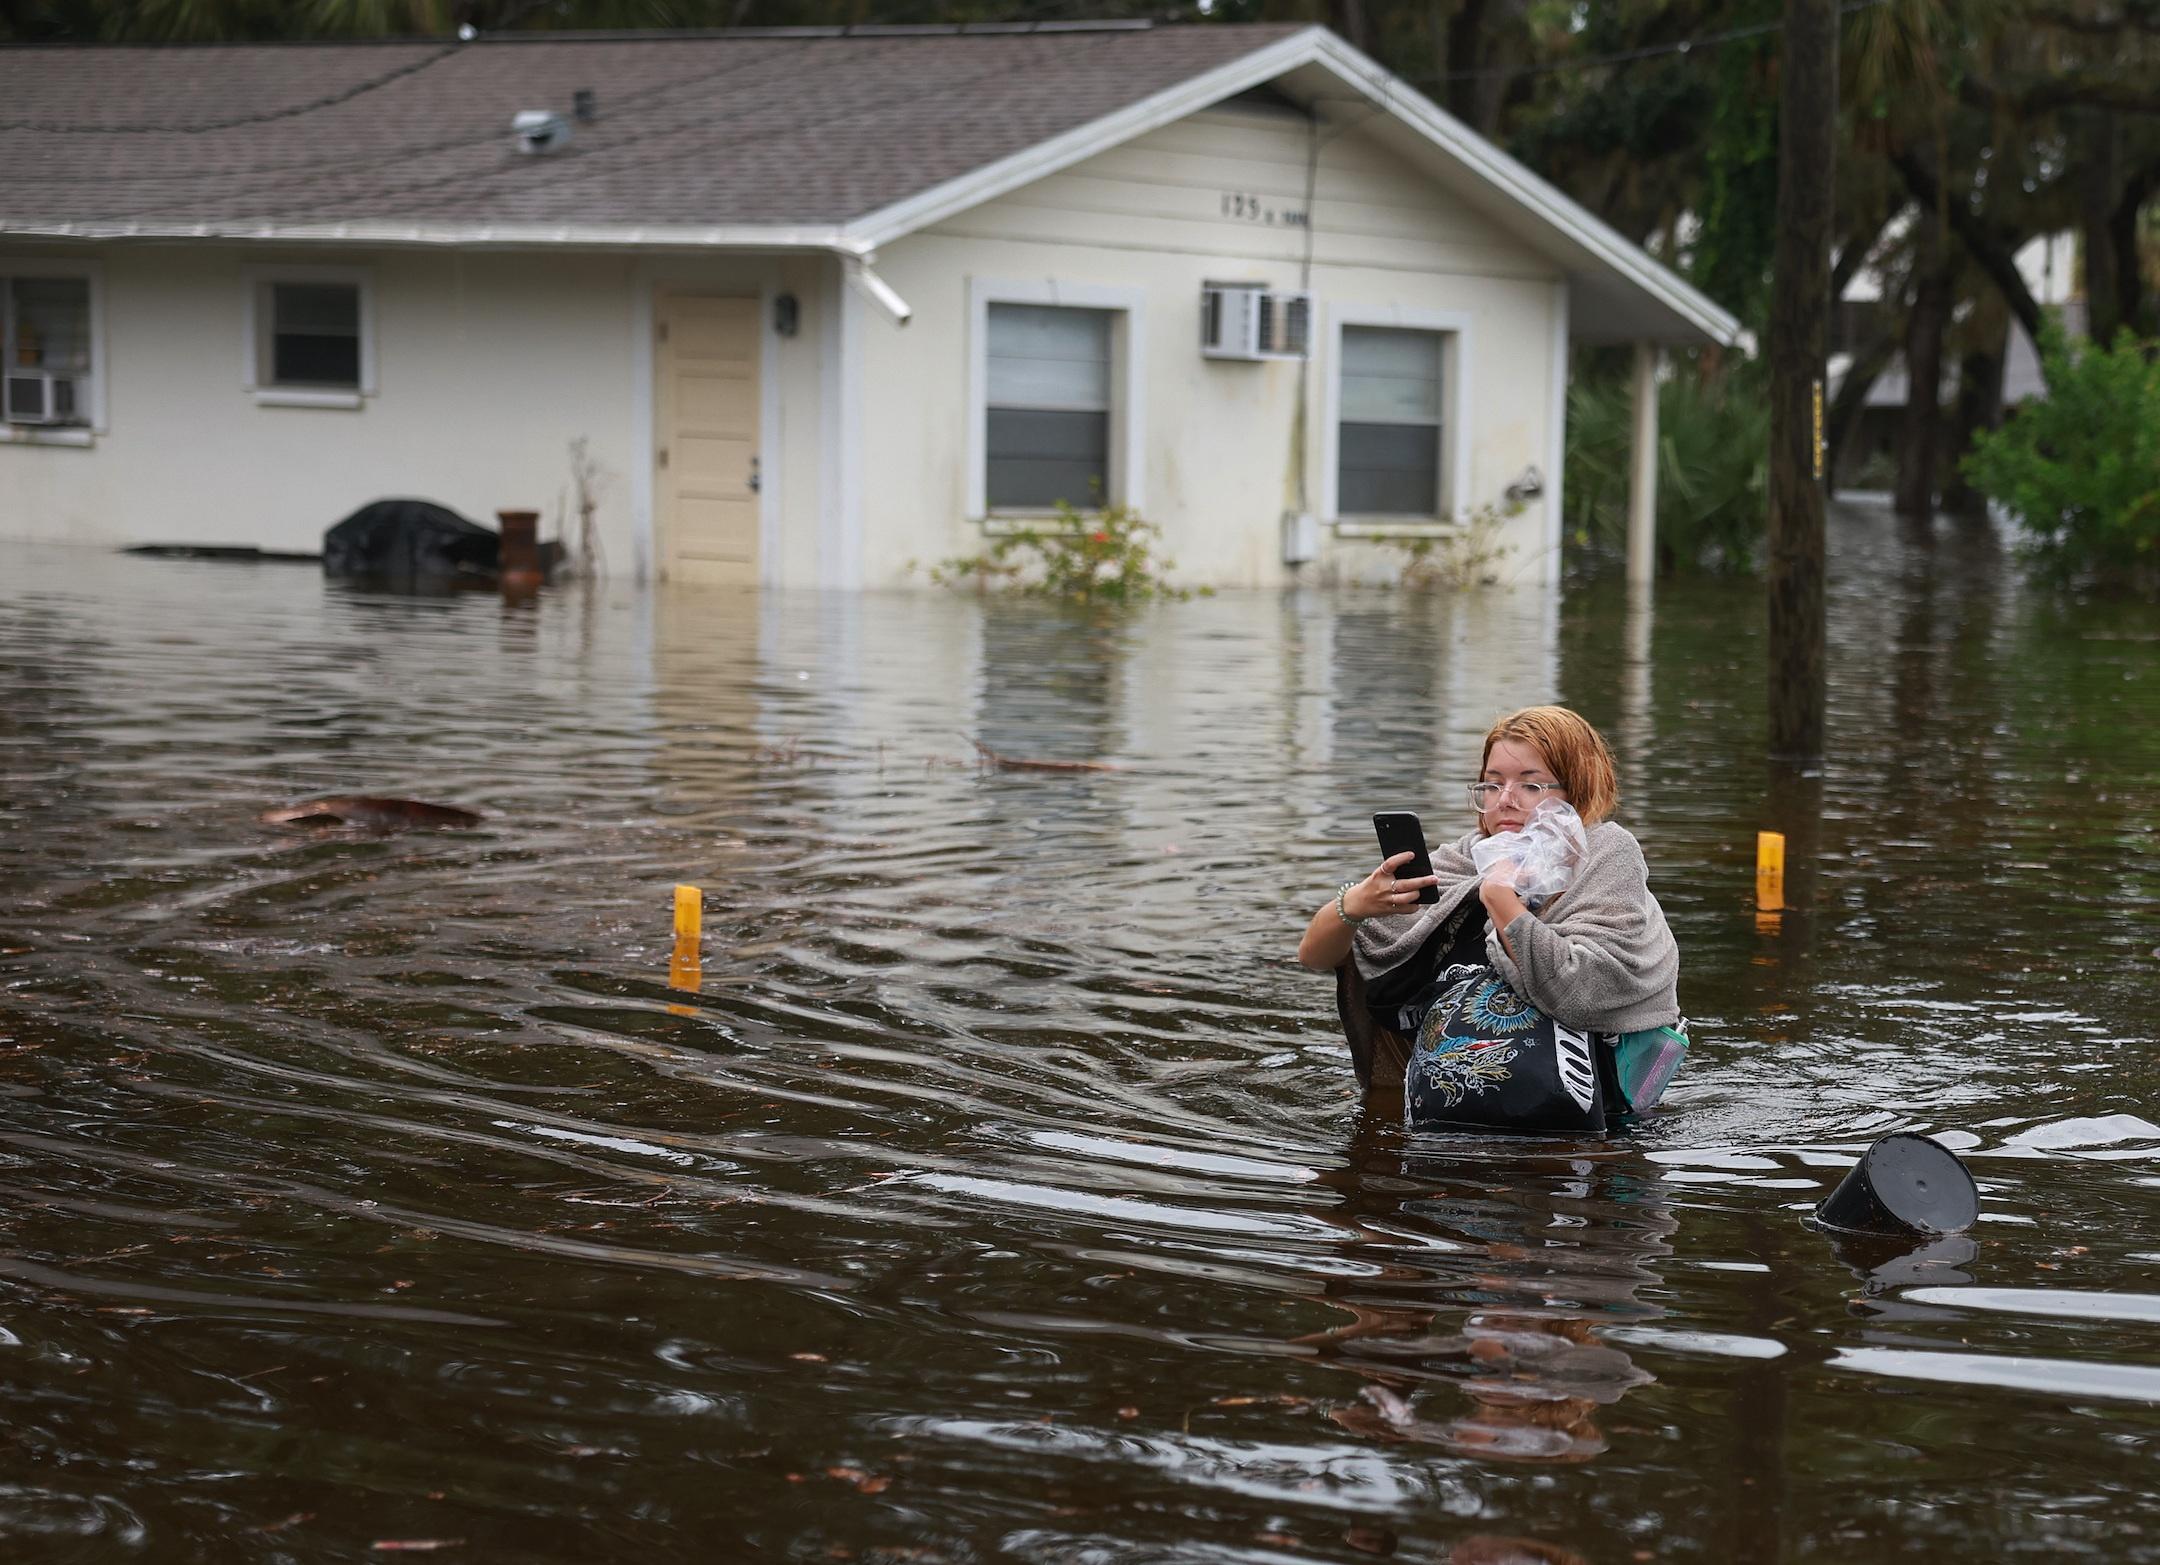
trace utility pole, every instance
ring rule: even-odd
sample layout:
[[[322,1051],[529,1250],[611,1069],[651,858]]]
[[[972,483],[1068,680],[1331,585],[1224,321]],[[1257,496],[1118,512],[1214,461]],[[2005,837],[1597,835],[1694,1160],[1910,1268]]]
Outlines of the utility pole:
[[[1768,352],[1772,384],[1769,466],[1769,745],[1772,759],[1805,767],[1821,762],[1824,751],[1826,689],[1824,577],[1825,489],[1821,452],[1834,198],[1838,0],[1785,0],[1782,43],[1777,229]]]

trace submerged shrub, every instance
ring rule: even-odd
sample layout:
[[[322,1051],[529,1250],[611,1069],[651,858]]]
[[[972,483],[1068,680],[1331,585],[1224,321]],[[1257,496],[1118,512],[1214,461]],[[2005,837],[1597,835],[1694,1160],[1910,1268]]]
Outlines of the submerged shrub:
[[[1659,434],[1656,551],[1660,575],[1692,571],[1750,573],[1759,568],[1767,534],[1769,410],[1763,365],[1728,358],[1707,373],[1685,363],[1659,386]],[[1625,555],[1633,427],[1632,376],[1591,369],[1575,378],[1569,389],[1564,505],[1566,541],[1578,551],[1617,558]]]
[[[1444,532],[1382,538],[1381,542],[1404,557],[1397,585],[1410,591],[1459,591],[1498,580],[1500,565],[1512,548],[1500,540],[1507,519],[1521,508],[1483,507],[1469,514],[1455,529]]]
[[[2139,341],[2126,328],[2111,347],[2069,340],[2058,325],[2049,325],[2040,342],[2047,387],[2045,399],[2026,402],[2000,429],[1978,435],[1962,469],[1977,489],[2015,516],[2025,532],[2025,548],[2044,571],[2060,579],[2106,580],[2150,593],[2160,592],[2160,343]]]
[[[994,537],[983,553],[948,559],[931,568],[929,577],[940,585],[981,590],[1007,588],[1029,595],[1079,602],[1132,602],[1155,598],[1186,598],[1192,594],[1167,582],[1166,576],[1176,562],[1157,553],[1161,529],[1124,505],[1111,505],[1087,514],[1059,501],[1054,517],[1040,525],[1024,525]]]

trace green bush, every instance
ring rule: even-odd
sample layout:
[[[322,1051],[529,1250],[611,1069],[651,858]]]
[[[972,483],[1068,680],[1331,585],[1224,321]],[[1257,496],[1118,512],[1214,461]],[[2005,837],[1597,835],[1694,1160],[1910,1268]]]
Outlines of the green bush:
[[[1378,541],[1401,554],[1403,562],[1397,585],[1408,591],[1455,592],[1498,581],[1500,565],[1512,547],[1500,541],[1507,520],[1520,511],[1519,505],[1506,508],[1483,507],[1467,516],[1456,529],[1444,533],[1382,538]]]
[[[1750,574],[1759,568],[1766,534],[1768,478],[1769,412],[1765,372],[1759,363],[1729,359],[1708,374],[1685,362],[1659,386],[1659,443],[1656,548],[1659,574],[1691,571]],[[1564,502],[1567,542],[1579,551],[1625,558],[1632,445],[1632,374],[1587,364],[1569,388]]]
[[[1962,468],[1975,487],[2016,517],[2025,531],[2027,550],[2044,571],[2061,579],[2104,580],[2150,593],[2160,590],[2160,343],[2139,341],[2126,329],[2111,348],[2069,340],[2058,326],[2049,325],[2040,342],[2047,387],[2046,399],[2026,402],[2001,429],[1979,435]]]
[[[1141,601],[1152,598],[1186,598],[1190,592],[1170,585],[1165,578],[1176,562],[1157,554],[1161,529],[1124,505],[1111,505],[1086,514],[1060,501],[1054,518],[1040,525],[1019,526],[992,539],[984,553],[945,560],[930,570],[931,580],[947,587],[1008,588],[1026,594],[1084,603]]]

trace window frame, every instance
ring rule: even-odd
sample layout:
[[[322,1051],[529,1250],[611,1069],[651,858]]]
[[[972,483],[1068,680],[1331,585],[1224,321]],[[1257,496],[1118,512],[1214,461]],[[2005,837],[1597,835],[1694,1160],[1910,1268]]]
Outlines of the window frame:
[[[357,410],[376,394],[376,317],[372,268],[324,265],[248,265],[240,268],[242,296],[241,366],[243,388],[259,406],[303,407]],[[281,283],[310,285],[345,284],[356,287],[358,307],[359,384],[355,389],[291,386],[263,382],[260,358],[272,323],[265,318],[270,286]]]
[[[1446,532],[1462,526],[1471,450],[1469,381],[1474,319],[1467,312],[1400,308],[1345,308],[1330,309],[1326,329],[1327,365],[1324,378],[1320,496],[1322,518],[1342,536],[1410,536]],[[1423,331],[1441,335],[1441,401],[1437,467],[1438,510],[1432,517],[1371,513],[1342,513],[1340,506],[1340,433],[1344,360],[1343,337],[1345,327]]]
[[[966,517],[988,529],[1056,514],[1049,508],[989,508],[987,501],[989,311],[992,304],[1052,306],[1107,311],[1111,316],[1111,400],[1104,504],[1144,510],[1145,406],[1141,344],[1145,343],[1145,293],[1141,289],[1064,282],[1054,279],[1002,279],[970,278],[967,389]]]
[[[103,265],[100,261],[0,255],[0,280],[11,281],[15,278],[78,278],[87,282],[90,343],[86,424],[69,426],[53,426],[9,423],[0,415],[0,443],[66,446],[87,446],[109,432],[106,387],[108,379]]]

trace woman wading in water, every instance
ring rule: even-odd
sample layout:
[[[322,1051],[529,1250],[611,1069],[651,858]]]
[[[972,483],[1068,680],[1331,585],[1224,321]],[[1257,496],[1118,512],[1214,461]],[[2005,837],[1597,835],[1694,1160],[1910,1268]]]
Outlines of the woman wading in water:
[[[1414,855],[1393,854],[1363,879],[1346,884],[1314,913],[1297,951],[1302,965],[1337,976],[1337,1002],[1361,1086],[1400,1089],[1426,1011],[1442,998],[1440,978],[1451,968],[1482,967],[1503,982],[1494,1011],[1502,1031],[1515,1025],[1504,1006],[1526,1001],[1562,1028],[1613,1039],[1679,1026],[1677,947],[1650,887],[1646,863],[1636,837],[1607,818],[1618,800],[1610,749],[1590,723],[1563,707],[1537,705],[1501,718],[1486,735],[1479,778],[1467,788],[1477,825],[1458,840],[1430,848],[1433,875],[1397,878]],[[1547,799],[1570,805],[1584,828],[1580,858],[1565,889],[1533,911],[1516,891],[1513,864],[1504,857],[1481,877],[1473,856],[1481,839],[1521,831]],[[1439,901],[1420,906],[1417,893],[1427,884],[1438,887]]]

